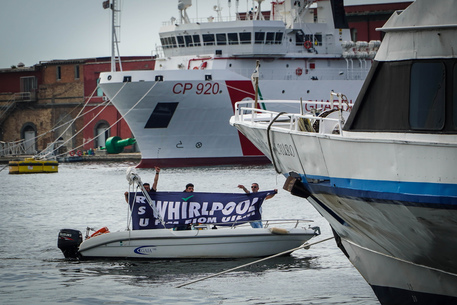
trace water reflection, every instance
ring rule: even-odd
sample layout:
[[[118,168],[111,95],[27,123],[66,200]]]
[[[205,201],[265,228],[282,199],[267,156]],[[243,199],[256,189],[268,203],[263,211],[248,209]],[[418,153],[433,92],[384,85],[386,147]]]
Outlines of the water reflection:
[[[181,282],[193,280],[221,272],[247,264],[259,259],[247,258],[245,259],[184,259],[162,260],[151,260],[147,261],[143,260],[105,260],[75,261],[65,260],[60,263],[58,267],[61,274],[64,278],[69,278],[73,281],[80,277],[95,276],[110,276],[117,281],[132,285],[145,284]],[[245,277],[250,276],[260,276],[264,273],[269,272],[287,272],[295,270],[315,269],[320,267],[317,257],[305,257],[283,256],[259,262],[219,276],[234,276],[241,275]]]

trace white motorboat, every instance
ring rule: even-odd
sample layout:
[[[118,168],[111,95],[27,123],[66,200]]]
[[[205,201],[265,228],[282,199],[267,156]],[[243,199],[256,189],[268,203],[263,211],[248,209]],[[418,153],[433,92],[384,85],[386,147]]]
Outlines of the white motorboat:
[[[457,55],[457,9],[453,0],[438,1],[417,0],[404,11],[394,13],[381,30],[386,33],[372,68],[352,110],[343,101],[343,96],[338,94],[339,102],[318,104],[305,101],[296,103],[316,110],[311,113],[281,113],[259,109],[252,104],[239,103],[231,123],[269,157],[277,171],[288,177],[287,186],[292,194],[305,198],[331,223],[338,245],[372,288],[382,304],[457,304],[457,245],[455,237],[457,233]]]
[[[84,242],[80,231],[71,229],[61,229],[58,238],[58,245],[66,258],[138,258],[145,259],[168,258],[232,258],[268,256],[297,248],[313,237],[320,234],[320,227],[310,227],[310,220],[279,220],[273,221],[261,220],[260,208],[265,198],[272,192],[267,191],[248,194],[165,192],[146,192],[138,175],[129,170],[127,180],[140,188],[142,192],[131,192],[128,199],[130,212],[127,222],[129,230],[111,233],[106,226],[89,236],[90,228],[87,228]],[[250,227],[252,222],[261,223],[260,227]],[[304,227],[305,222],[309,227]]]
[[[235,101],[255,99],[256,92],[260,99],[291,99],[298,96],[308,100],[327,101],[329,88],[339,92],[344,91],[350,101],[355,100],[369,69],[380,42],[351,42],[350,31],[345,18],[343,0],[296,0],[272,1],[270,10],[262,11],[263,0],[258,0],[252,12],[238,12],[238,1],[236,1],[236,13],[230,18],[219,16],[222,8],[217,6],[218,16],[214,18],[190,19],[185,11],[192,5],[190,0],[180,0],[178,6],[181,17],[165,23],[159,32],[161,43],[154,70],[104,72],[100,74],[100,87],[127,122],[136,140],[142,156],[139,167],[170,167],[265,163],[268,159],[242,135],[226,123],[233,114]],[[258,60],[261,67],[258,80],[258,90],[255,90],[250,78]]]
[[[61,248],[65,256],[84,259],[95,258],[128,258],[151,259],[190,258],[229,258],[262,257],[276,254],[299,247],[313,237],[319,234],[318,227],[308,228],[300,227],[301,221],[264,221],[264,228],[251,228],[249,225],[222,227],[213,224],[196,226],[189,230],[156,229],[142,230],[132,230],[116,232],[108,232],[87,239],[74,249],[72,240],[82,240],[81,232],[74,230],[64,229],[59,232],[59,240],[66,245]],[[287,228],[274,226],[278,223],[283,226],[288,223],[291,227]]]

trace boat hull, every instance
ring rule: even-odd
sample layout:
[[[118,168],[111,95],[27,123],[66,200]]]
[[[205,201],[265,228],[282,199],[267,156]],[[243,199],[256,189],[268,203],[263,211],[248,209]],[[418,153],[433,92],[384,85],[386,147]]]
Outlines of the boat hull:
[[[142,157],[139,167],[151,167],[155,166],[168,167],[198,166],[234,164],[264,164],[269,162],[264,155],[243,136],[227,123],[234,112],[234,105],[236,101],[255,98],[252,82],[246,77],[229,70],[207,70],[155,71],[134,71],[101,73],[100,86],[126,121],[135,138]],[[349,98],[354,100],[363,83],[362,79],[352,80],[331,80],[307,81],[279,79],[259,81],[263,98],[291,98],[301,94],[307,98],[320,101],[329,99],[328,88],[345,89]],[[205,81],[206,74],[211,76],[211,81]],[[132,80],[124,83],[126,77]],[[155,81],[158,76],[163,81]],[[289,111],[297,111],[296,107]],[[272,111],[275,106],[269,106]],[[255,67],[254,61],[251,66]]]
[[[268,133],[265,125],[237,123],[233,124],[271,159],[277,170],[296,182],[291,192],[306,198],[329,222],[341,241],[342,249],[349,259],[373,288],[382,304],[452,304],[457,302],[457,263],[454,258],[457,253],[455,238],[457,231],[457,140],[455,135],[439,135],[422,142],[417,141],[414,135],[396,135],[397,139],[381,138],[363,133],[338,135],[301,132],[272,127]]]
[[[9,161],[9,174],[22,174],[45,173],[54,173],[58,172],[58,161],[53,161],[51,160],[47,161],[45,160],[43,161],[31,159],[27,160],[22,161]]]
[[[116,232],[103,234],[86,240],[80,245],[79,250],[82,259],[99,258],[126,258],[149,259],[182,258],[235,258],[268,256],[299,247],[315,235],[314,230],[302,229],[280,230],[276,231],[268,229],[238,228],[234,229],[194,230],[176,231],[165,229],[143,230]]]

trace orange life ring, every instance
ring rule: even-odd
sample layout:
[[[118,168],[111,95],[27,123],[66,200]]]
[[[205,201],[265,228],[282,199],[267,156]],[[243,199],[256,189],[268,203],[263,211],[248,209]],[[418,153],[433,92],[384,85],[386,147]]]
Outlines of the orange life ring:
[[[299,67],[298,67],[295,72],[296,72],[296,74],[297,76],[301,76],[303,72],[303,69]]]
[[[93,233],[89,238],[97,236],[102,234],[109,233],[110,233],[109,229],[106,227],[104,227],[100,229]]]
[[[197,66],[196,66],[192,69],[197,70],[200,68]]]
[[[69,154],[70,156],[74,156],[75,154],[75,152],[74,151],[70,151]]]
[[[305,49],[310,49],[312,47],[312,43],[309,41],[305,41],[304,44]]]
[[[82,156],[83,152],[82,154],[82,151],[78,150],[77,153],[78,156]]]

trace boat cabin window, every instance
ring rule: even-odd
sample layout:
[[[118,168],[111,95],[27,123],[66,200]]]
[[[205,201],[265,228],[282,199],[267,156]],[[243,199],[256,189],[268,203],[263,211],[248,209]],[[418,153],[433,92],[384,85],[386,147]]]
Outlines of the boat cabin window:
[[[185,35],[184,38],[186,47],[193,47],[194,45],[192,40],[192,36],[190,35]]]
[[[453,125],[454,129],[457,129],[457,64],[454,64],[453,71]]]
[[[220,33],[216,34],[216,37],[217,45],[226,45],[227,43],[227,38],[225,33]]]
[[[410,110],[409,117],[411,128],[417,130],[439,130],[443,129],[445,121],[445,67],[443,63],[437,62],[429,63],[413,63],[411,70],[410,97]]]
[[[234,45],[239,44],[238,37],[238,33],[228,33],[227,36],[228,40],[228,44],[230,45]]]
[[[304,33],[301,31],[299,31],[295,33],[295,36],[296,46],[303,46],[305,41]]]
[[[315,46],[322,46],[322,34],[313,34],[315,35],[309,34],[305,34],[304,36],[305,41],[310,41]]]
[[[283,33],[281,32],[276,32],[275,37],[275,44],[281,44],[282,42],[283,37]]]
[[[200,36],[198,35],[192,35],[193,39],[193,45],[196,46],[201,46]]]
[[[265,43],[268,44],[274,44],[275,38],[275,33],[273,32],[269,32],[267,33],[266,34],[266,39]]]
[[[203,38],[203,42],[204,46],[215,45],[215,39],[214,34],[203,34],[202,36]]]
[[[251,32],[241,32],[243,33],[239,33],[240,40],[240,44],[250,44],[251,42]]]
[[[263,44],[265,39],[265,32],[255,32],[255,36],[254,41],[255,39],[255,44]]]
[[[184,37],[182,36],[177,36],[178,47],[181,48],[185,47],[184,46]]]
[[[175,38],[176,37],[165,37],[161,38],[161,43],[163,48],[165,49],[172,48],[176,48],[177,44]]]

